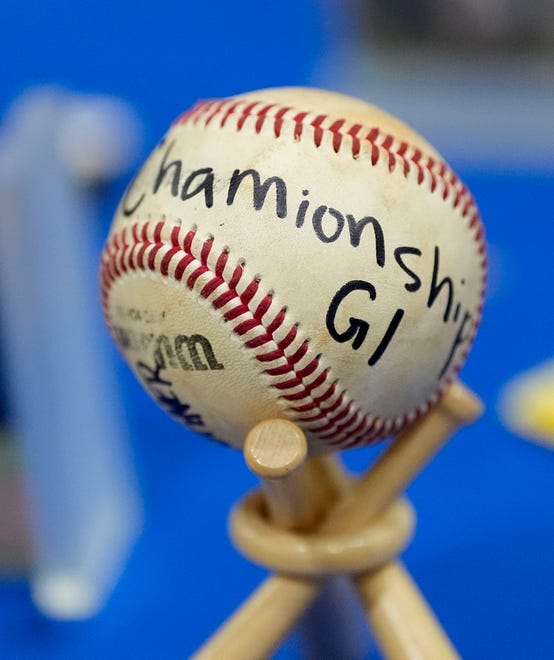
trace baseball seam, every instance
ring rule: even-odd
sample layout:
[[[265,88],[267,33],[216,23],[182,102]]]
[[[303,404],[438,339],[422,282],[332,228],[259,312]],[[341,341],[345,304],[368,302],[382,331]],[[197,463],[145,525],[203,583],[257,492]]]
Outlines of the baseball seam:
[[[350,123],[344,118],[337,119],[324,114],[316,114],[277,104],[265,104],[258,101],[228,99],[221,101],[201,101],[176,119],[174,125],[190,123],[197,127],[211,127],[240,131],[249,128],[259,135],[267,124],[272,124],[273,135],[277,138],[286,137],[285,127],[290,127],[294,141],[311,138],[317,148],[322,146],[326,134],[330,136],[333,152],[338,153],[350,147],[351,156],[355,159],[359,158],[365,148],[369,148],[371,165],[376,167],[384,158],[390,173],[400,165],[405,176],[415,172],[417,184],[422,185],[428,180],[431,193],[441,192],[444,201],[450,197],[453,209],[459,209],[462,217],[469,217],[470,228],[482,227],[477,208],[469,190],[444,161],[431,156],[404,140],[399,141],[392,134],[383,132],[380,128],[375,126],[368,129],[359,123]],[[437,189],[442,184],[442,192]]]
[[[109,319],[108,302],[111,285],[124,274],[135,272],[153,272],[180,282],[209,302],[242,341],[243,346],[251,351],[283,401],[287,402],[287,414],[322,442],[331,446],[344,448],[363,440],[368,441],[383,433],[395,432],[407,423],[408,416],[387,420],[362,413],[330,377],[330,369],[324,367],[320,355],[314,356],[307,338],[301,338],[297,324],[290,321],[285,308],[277,306],[273,294],[260,292],[260,279],[246,276],[246,263],[230,264],[228,251],[213,251],[213,237],[199,242],[195,228],[188,230],[164,221],[154,222],[145,221],[114,234],[106,245],[102,261],[101,286],[105,314]],[[170,231],[169,240],[161,235],[165,230]]]
[[[292,119],[293,138],[298,141],[307,134],[306,125],[311,128],[315,147],[320,148],[326,134],[330,137],[333,150],[338,153],[349,140],[352,157],[358,159],[369,144],[371,166],[375,166],[384,158],[391,173],[400,164],[405,177],[415,170],[418,186],[428,180],[431,194],[439,194],[467,221],[481,259],[482,277],[481,300],[466,351],[452,368],[450,375],[427,400],[411,411],[395,418],[382,418],[361,412],[323,364],[321,355],[314,356],[307,338],[303,339],[297,325],[289,319],[285,308],[278,307],[272,294],[261,291],[259,278],[247,276],[244,260],[231,264],[228,250],[213,251],[213,236],[203,240],[198,237],[196,227],[188,230],[165,221],[136,223],[110,236],[104,251],[101,269],[101,284],[104,309],[108,320],[108,299],[111,286],[124,272],[157,272],[194,290],[217,310],[261,366],[287,407],[286,413],[322,443],[334,448],[345,448],[397,433],[433,405],[458,372],[469,350],[480,322],[486,278],[486,256],[483,228],[477,208],[468,190],[445,163],[425,155],[422,151],[375,128],[365,132],[360,124],[348,125],[344,119],[332,119],[325,115],[314,116],[288,107],[232,100],[200,103],[177,119],[175,123],[234,128],[239,132],[250,126],[259,134],[267,122],[273,121],[273,133],[277,139],[284,137],[286,122]]]

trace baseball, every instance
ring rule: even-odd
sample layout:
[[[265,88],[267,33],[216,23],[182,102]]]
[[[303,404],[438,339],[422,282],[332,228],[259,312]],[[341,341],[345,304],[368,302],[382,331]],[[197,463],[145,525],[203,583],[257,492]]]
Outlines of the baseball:
[[[176,120],[129,186],[117,210],[102,257],[101,284],[104,314],[113,336],[129,365],[159,405],[189,428],[239,448],[249,430],[262,419],[287,418],[305,431],[312,453],[363,445],[398,433],[435,403],[462,366],[479,325],[486,277],[486,255],[482,222],[471,194],[433,147],[405,124],[372,105],[350,97],[316,89],[284,88],[254,92],[226,99],[199,103]]]

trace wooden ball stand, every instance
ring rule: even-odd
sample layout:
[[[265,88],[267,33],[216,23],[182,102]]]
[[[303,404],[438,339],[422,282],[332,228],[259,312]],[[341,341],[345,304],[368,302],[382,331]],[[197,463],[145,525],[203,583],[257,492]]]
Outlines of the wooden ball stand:
[[[401,494],[457,429],[476,420],[482,413],[482,403],[460,382],[451,385],[432,409],[403,432],[378,458],[364,476],[357,480],[348,478],[335,459],[329,456],[308,458],[306,439],[298,426],[284,420],[269,420],[258,425],[248,435],[244,448],[246,463],[261,479],[262,488],[239,503],[232,512],[230,524],[232,538],[242,553],[253,561],[270,569],[273,573],[193,656],[198,660],[254,660],[268,658],[281,644],[333,575],[348,574],[355,586],[375,640],[384,656],[393,660],[447,660],[459,656],[409,574],[397,557],[409,543],[415,526],[413,510]]]

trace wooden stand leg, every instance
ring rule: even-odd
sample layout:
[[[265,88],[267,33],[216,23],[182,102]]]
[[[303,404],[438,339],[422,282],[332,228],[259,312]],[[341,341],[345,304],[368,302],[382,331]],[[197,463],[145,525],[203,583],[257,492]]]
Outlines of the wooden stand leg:
[[[315,581],[283,576],[272,576],[266,580],[193,656],[194,660],[265,660],[279,647],[302,615],[320,592],[321,584]]]
[[[455,383],[450,386],[436,406],[399,436],[379,458],[347,496],[330,509],[319,530],[323,532],[336,532],[359,527],[382,511],[399,496],[432,459],[439,449],[451,436],[461,426],[472,422],[482,414],[483,406],[476,396],[460,383]]]
[[[377,642],[385,657],[397,660],[453,660],[459,657],[434,614],[421,594],[417,586],[401,562],[392,561],[377,570],[358,577],[356,581],[359,592],[364,602],[369,624]]]
[[[388,448],[347,497],[330,510],[320,529],[329,532],[337,532],[364,524],[396,499],[434,456],[438,450],[458,428],[477,419],[483,411],[482,403],[461,383],[454,383],[431,411],[408,429]],[[455,650],[419,590],[401,564],[391,561],[382,568],[358,577],[356,581],[371,626],[386,656],[398,660],[445,660],[457,657]]]

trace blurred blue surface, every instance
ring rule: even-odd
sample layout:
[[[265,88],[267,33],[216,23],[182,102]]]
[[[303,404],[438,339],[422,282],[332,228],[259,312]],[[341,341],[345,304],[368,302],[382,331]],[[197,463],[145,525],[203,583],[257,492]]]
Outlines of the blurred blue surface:
[[[147,140],[149,148],[153,146],[175,116],[198,99],[224,96],[265,86],[305,83],[324,47],[322,23],[315,0],[285,0],[278,3],[264,3],[247,0],[237,4],[218,0],[203,3],[166,1],[156,2],[109,2],[105,0],[75,3],[63,0],[19,2],[15,0],[3,0],[0,28],[0,52],[2,56],[2,78],[0,90],[0,107],[4,108],[16,95],[30,85],[45,82],[55,82],[77,91],[113,93],[132,103],[144,118],[148,129]]]
[[[552,611],[554,600],[554,511],[552,506],[554,454],[511,435],[500,423],[495,408],[499,391],[509,378],[553,355],[552,301],[554,226],[550,219],[554,200],[553,172],[506,172],[499,168],[484,172],[468,168],[460,173],[478,200],[492,246],[491,291],[481,330],[461,378],[484,399],[488,412],[476,425],[459,433],[409,490],[420,519],[414,541],[403,558],[463,657],[477,659],[554,658]],[[58,624],[44,620],[34,610],[24,580],[0,582],[0,658],[186,658],[263,578],[265,572],[245,562],[231,547],[225,531],[229,506],[256,482],[242,463],[240,454],[197,438],[166,418],[140,389],[114,352],[114,367],[118,372],[135,441],[133,450],[147,508],[147,525],[121,581],[105,610],[96,619],[80,624]],[[131,3],[8,2],[4,1],[0,29],[0,110],[28,85],[54,81],[77,90],[111,92],[135,105],[147,125],[145,153],[154,145],[174,117],[196,99],[270,86],[308,83],[333,34],[316,2],[285,0],[279,3]],[[98,233],[98,249],[124,184],[122,180],[110,190],[104,202],[103,224]],[[353,470],[361,470],[376,453],[375,448],[352,451],[343,458]],[[297,657],[291,643],[281,657]]]

